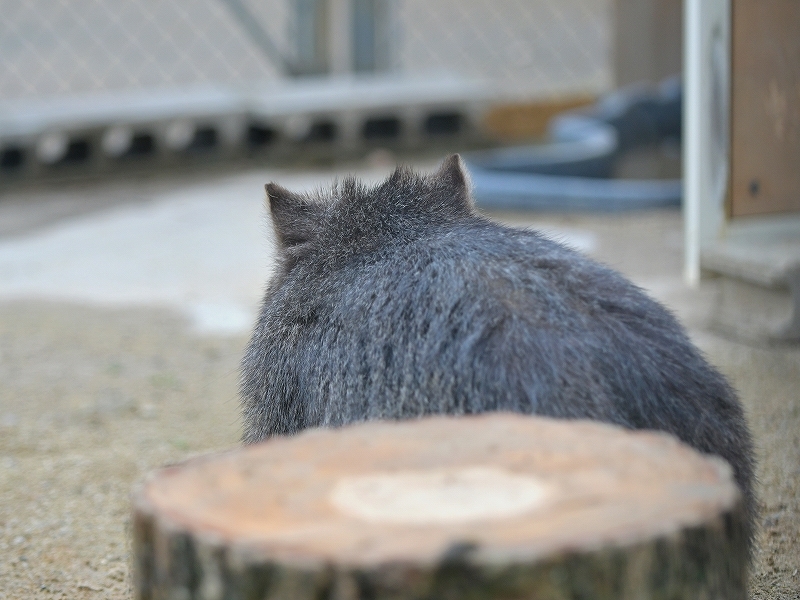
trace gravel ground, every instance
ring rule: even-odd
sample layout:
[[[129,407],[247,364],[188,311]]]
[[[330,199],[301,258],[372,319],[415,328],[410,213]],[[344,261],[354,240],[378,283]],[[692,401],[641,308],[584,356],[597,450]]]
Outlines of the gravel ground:
[[[0,302],[0,598],[126,598],[131,596],[128,495],[132,485],[152,469],[198,453],[227,448],[238,443],[237,366],[246,339],[244,335],[223,337],[197,334],[183,315],[166,309],[104,308],[40,300]],[[613,217],[581,216],[539,218],[516,215],[494,215],[513,224],[547,226],[575,234],[571,239],[583,241],[594,256],[621,270],[676,311],[712,362],[727,374],[740,392],[758,447],[762,526],[751,579],[753,598],[800,599],[800,350],[795,348],[759,349],[717,337],[702,329],[715,291],[711,282],[694,292],[680,283],[681,224],[678,212],[655,212]]]

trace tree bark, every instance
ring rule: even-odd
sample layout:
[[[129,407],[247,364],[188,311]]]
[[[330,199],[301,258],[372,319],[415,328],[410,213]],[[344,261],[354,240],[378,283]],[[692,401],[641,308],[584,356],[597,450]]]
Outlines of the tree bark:
[[[628,431],[588,421],[561,421],[506,413],[456,418],[436,417],[401,423],[373,422],[335,430],[315,430],[218,455],[200,457],[153,473],[134,494],[135,593],[140,600],[175,599],[347,599],[486,598],[607,599],[662,598],[745,599],[747,551],[742,503],[726,462],[699,454],[662,433]]]

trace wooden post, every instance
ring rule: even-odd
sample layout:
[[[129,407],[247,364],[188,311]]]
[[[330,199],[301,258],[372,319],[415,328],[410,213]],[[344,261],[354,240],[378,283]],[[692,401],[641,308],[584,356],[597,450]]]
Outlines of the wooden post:
[[[782,213],[800,214],[800,85],[800,3],[794,0],[734,0],[732,4],[732,33],[731,138],[730,143],[731,167],[729,218],[734,218]]]
[[[403,423],[374,422],[336,430],[316,430],[219,455],[201,457],[155,472],[134,494],[134,545],[136,561],[136,596],[141,599],[229,599],[527,598],[570,599],[696,598],[733,600],[745,597],[746,548],[741,503],[728,466],[721,460],[701,455],[664,434],[630,431],[587,421],[563,421],[504,414],[454,418],[438,417]]]

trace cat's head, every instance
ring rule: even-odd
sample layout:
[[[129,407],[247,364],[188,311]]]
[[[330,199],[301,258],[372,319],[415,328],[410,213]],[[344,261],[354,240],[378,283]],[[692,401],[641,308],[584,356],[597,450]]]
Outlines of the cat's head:
[[[351,176],[335,183],[329,191],[302,194],[292,192],[275,183],[266,184],[267,199],[281,259],[286,270],[305,260],[316,256],[330,265],[354,255],[373,252],[391,244],[426,234],[433,228],[472,218],[475,213],[467,176],[459,156],[455,154],[444,160],[439,169],[431,174],[421,175],[405,167],[399,167],[383,182],[370,188]]]

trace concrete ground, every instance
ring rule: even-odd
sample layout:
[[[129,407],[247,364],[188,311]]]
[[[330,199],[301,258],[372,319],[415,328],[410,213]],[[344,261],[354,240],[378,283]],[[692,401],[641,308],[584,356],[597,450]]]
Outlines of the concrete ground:
[[[0,598],[130,598],[129,489],[151,469],[202,452],[230,447],[238,444],[237,366],[272,259],[268,222],[263,212],[263,183],[272,179],[296,190],[321,185],[342,173],[333,171],[300,172],[285,170],[166,181],[106,182],[0,195]],[[513,225],[540,228],[623,272],[671,308],[688,327],[694,340],[739,389],[758,448],[762,525],[751,578],[753,598],[800,598],[800,348],[755,348],[712,335],[705,328],[715,292],[713,282],[689,291],[681,281],[682,220],[676,210],[618,215],[491,214]],[[388,168],[356,168],[361,175],[374,180],[388,173]]]

